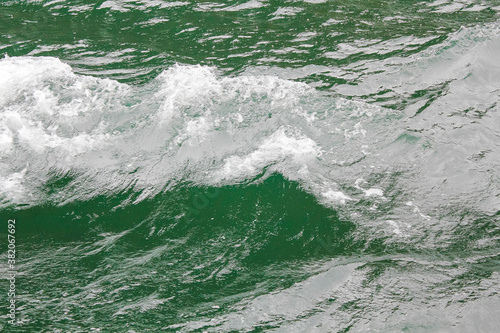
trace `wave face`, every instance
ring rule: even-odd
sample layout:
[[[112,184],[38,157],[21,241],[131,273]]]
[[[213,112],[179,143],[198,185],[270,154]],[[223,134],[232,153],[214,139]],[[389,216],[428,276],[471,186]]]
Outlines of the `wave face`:
[[[0,209],[4,220],[16,219],[17,318],[15,327],[3,320],[0,327],[4,331],[243,332],[306,332],[495,331],[500,325],[495,311],[498,307],[500,212],[500,86],[498,5],[492,1],[424,2],[412,6],[383,0],[372,6],[351,0],[341,6],[326,1],[273,2],[254,1],[219,3],[120,1],[100,1],[91,5],[82,1],[11,1],[0,5],[0,50],[6,56],[0,60]],[[7,240],[6,222],[0,236]],[[8,273],[5,259],[0,269]],[[5,292],[0,301],[8,303]]]

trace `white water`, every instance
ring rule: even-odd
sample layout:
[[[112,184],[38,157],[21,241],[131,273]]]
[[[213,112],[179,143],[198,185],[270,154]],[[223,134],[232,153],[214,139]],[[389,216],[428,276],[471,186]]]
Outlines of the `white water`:
[[[289,178],[301,181],[310,190],[328,192],[336,183],[324,172],[329,163],[344,164],[344,156],[336,153],[337,148],[348,143],[352,145],[349,152],[343,151],[347,158],[367,155],[369,134],[362,125],[387,112],[377,107],[323,96],[304,84],[266,76],[218,77],[212,68],[197,66],[175,66],[165,71],[152,83],[139,87],[125,85],[112,80],[75,75],[69,66],[53,58],[4,58],[0,63],[3,81],[1,96],[1,121],[2,175],[4,203],[35,203],[44,197],[38,190],[54,174],[74,173],[80,176],[79,186],[50,199],[71,198],[77,190],[91,196],[100,191],[119,190],[134,180],[139,188],[161,189],[169,180],[182,179],[206,184],[235,183],[257,176],[266,168],[282,173]],[[331,195],[324,196],[335,201]]]
[[[289,179],[298,181],[305,190],[312,193],[325,205],[362,205],[349,218],[377,226],[379,231],[391,234],[407,241],[418,242],[429,227],[439,223],[442,228],[454,228],[454,212],[472,210],[492,214],[500,207],[498,139],[499,135],[500,68],[495,60],[500,46],[497,29],[488,29],[470,28],[461,30],[439,48],[428,50],[393,72],[372,76],[355,89],[365,92],[373,87],[390,85],[391,79],[410,73],[415,77],[391,86],[392,93],[438,89],[444,91],[423,108],[428,99],[413,100],[404,112],[393,110],[356,100],[337,98],[316,91],[308,85],[272,76],[247,74],[235,77],[222,77],[211,67],[176,65],[166,70],[150,83],[140,86],[131,86],[113,81],[74,74],[69,66],[54,58],[38,57],[5,58],[0,61],[0,175],[2,204],[36,204],[47,200],[56,203],[87,199],[99,194],[120,191],[130,186],[144,191],[143,199],[179,181],[187,181],[202,185],[235,184],[279,172]],[[74,175],[74,182],[49,195],[43,192],[44,183],[66,174]],[[389,203],[391,197],[397,197],[390,214],[380,213]],[[341,85],[338,92],[351,94]],[[358,216],[365,209],[366,217]]]

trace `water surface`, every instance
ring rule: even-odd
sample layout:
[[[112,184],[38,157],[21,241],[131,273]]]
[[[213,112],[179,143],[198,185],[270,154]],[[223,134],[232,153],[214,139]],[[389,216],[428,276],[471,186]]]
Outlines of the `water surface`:
[[[55,1],[4,1],[0,7],[0,210],[4,222],[0,237],[7,240],[7,220],[16,218],[17,306],[16,326],[9,325],[4,311],[0,330],[8,332],[403,332],[494,332],[499,331],[500,143],[500,1],[258,1]],[[1,271],[7,273],[7,247],[3,245]],[[2,308],[8,303],[7,293],[1,293]]]

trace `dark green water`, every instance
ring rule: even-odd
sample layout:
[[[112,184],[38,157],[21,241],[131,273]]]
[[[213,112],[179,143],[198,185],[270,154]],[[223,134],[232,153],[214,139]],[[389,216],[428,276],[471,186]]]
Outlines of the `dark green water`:
[[[0,172],[1,259],[0,332],[499,332],[500,297],[500,1],[474,0],[452,1],[228,1],[224,2],[112,1],[3,1],[0,5]],[[16,315],[13,325],[9,320],[8,219],[16,219]]]

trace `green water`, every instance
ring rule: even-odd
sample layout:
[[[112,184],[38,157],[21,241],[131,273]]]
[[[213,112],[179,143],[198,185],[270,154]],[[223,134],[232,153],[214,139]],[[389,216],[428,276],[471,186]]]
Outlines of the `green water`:
[[[228,1],[224,2],[152,1],[3,1],[0,6],[0,158],[1,261],[0,332],[499,332],[500,265],[500,2],[483,0],[443,1]],[[15,219],[15,266],[8,266],[9,220]],[[9,278],[15,269],[15,318],[9,317]]]

